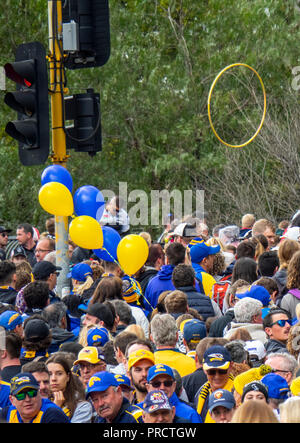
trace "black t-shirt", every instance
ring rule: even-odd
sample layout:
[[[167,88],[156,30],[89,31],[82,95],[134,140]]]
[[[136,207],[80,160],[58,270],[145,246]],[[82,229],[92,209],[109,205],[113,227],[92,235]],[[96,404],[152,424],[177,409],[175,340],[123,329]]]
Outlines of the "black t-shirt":
[[[22,368],[22,367],[21,363],[20,365],[16,365],[8,366],[4,368],[0,371],[0,378],[4,381],[10,383],[11,378],[20,373]]]

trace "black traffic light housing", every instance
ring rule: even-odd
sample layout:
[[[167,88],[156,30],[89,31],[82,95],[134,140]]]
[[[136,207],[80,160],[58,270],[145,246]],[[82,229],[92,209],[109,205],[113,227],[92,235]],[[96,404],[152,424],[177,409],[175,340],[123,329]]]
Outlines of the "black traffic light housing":
[[[94,93],[94,89],[88,89],[86,94],[76,94],[64,98],[65,110],[65,120],[72,120],[74,121],[73,125],[65,128],[66,136],[66,145],[68,149],[73,149],[78,152],[87,152],[90,156],[94,156],[97,152],[102,150],[101,121],[100,96],[98,93]]]
[[[108,0],[64,0],[62,11],[63,28],[69,32],[63,32],[63,43],[65,52],[67,53],[64,63],[66,68],[71,69],[87,68],[103,66],[108,61],[110,54],[110,34],[109,11],[109,4]],[[69,49],[65,49],[66,44]]]
[[[8,134],[19,142],[19,157],[22,164],[27,166],[44,164],[49,156],[49,115],[48,92],[48,77],[46,59],[46,53],[42,44],[38,42],[33,42],[20,45],[16,51],[15,62],[4,64],[5,75],[17,84],[17,91],[5,93],[4,102],[11,108],[18,112],[18,121],[9,121],[4,129]]]

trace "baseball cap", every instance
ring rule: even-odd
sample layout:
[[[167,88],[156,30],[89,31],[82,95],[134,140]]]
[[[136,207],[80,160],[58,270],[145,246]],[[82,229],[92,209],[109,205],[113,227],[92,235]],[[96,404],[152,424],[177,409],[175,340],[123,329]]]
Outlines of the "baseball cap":
[[[50,276],[50,274],[51,274],[55,273],[63,268],[56,266],[51,262],[44,260],[35,264],[32,271],[35,280],[42,280]]]
[[[39,342],[39,341],[44,339],[49,336],[50,332],[50,330],[48,324],[44,321],[40,319],[30,319],[26,324],[25,328],[24,329],[24,337],[28,340],[35,343]]]
[[[87,264],[85,263],[79,263],[75,265],[67,275],[68,278],[72,278],[80,282],[84,282],[89,275],[92,276],[93,274],[92,268]]]
[[[99,328],[95,327],[88,330],[87,335],[87,342],[88,346],[95,346],[96,343],[99,346],[104,346],[107,341],[109,341],[109,333],[107,329],[103,327]]]
[[[290,390],[289,386],[286,380],[281,376],[277,374],[272,373],[265,375],[261,380],[262,383],[267,386],[268,390],[268,394],[269,398],[282,399],[286,399],[288,398],[288,394]]]
[[[210,394],[209,399],[208,406],[210,414],[213,410],[213,409],[219,406],[222,406],[230,410],[231,409],[235,407],[236,403],[233,395],[231,392],[224,389],[219,389]]]
[[[206,337],[207,333],[205,324],[204,322],[197,319],[188,319],[180,323],[180,331],[182,332],[183,336],[187,343],[191,342],[192,343],[198,343],[202,338]]]
[[[29,388],[37,390],[39,390],[39,385],[37,381],[34,376],[30,373],[25,372],[23,373],[19,373],[12,378],[10,382],[11,384],[10,389],[10,393],[11,395],[15,395],[22,391],[24,389]]]
[[[245,385],[243,389],[243,392],[241,400],[243,402],[245,396],[248,392],[253,391],[259,391],[264,394],[264,395],[267,401],[268,399],[268,387],[260,381],[256,380]]]
[[[219,345],[215,345],[208,348],[205,352],[203,358],[203,369],[207,370],[208,369],[216,368],[221,369],[228,369],[229,366],[232,360],[231,356],[228,350],[224,347]]]
[[[266,350],[263,344],[260,340],[250,340],[245,342],[244,349],[249,353],[251,362],[253,363],[256,359],[261,365],[261,361],[266,355]]]
[[[149,413],[155,412],[155,411],[164,409],[165,410],[172,410],[172,405],[171,405],[167,396],[164,391],[160,390],[153,390],[148,393],[145,398],[143,404],[142,409],[143,407],[144,412]]]
[[[96,364],[100,362],[100,360],[104,360],[105,362],[105,357],[98,351],[97,347],[93,346],[89,346],[85,347],[79,352],[78,357],[76,361],[74,361],[74,365],[76,365],[83,361],[86,362],[93,364]]]
[[[180,223],[174,230],[172,234],[175,235],[182,237],[195,237],[199,235],[196,231],[195,226],[188,223]]]
[[[221,250],[220,245],[212,246],[207,245],[204,241],[194,244],[190,249],[190,256],[192,263],[199,263],[206,257],[217,253]]]
[[[26,257],[26,253],[24,248],[22,247],[24,246],[19,245],[18,246],[17,245],[15,249],[14,247],[13,253],[13,257],[20,256]]]
[[[118,381],[116,379],[113,374],[106,371],[100,371],[102,372],[95,373],[89,380],[86,390],[86,397],[87,397],[93,392],[102,392],[107,390],[110,386],[114,386],[118,387],[119,385]]]
[[[141,360],[146,359],[152,362],[153,366],[155,362],[154,355],[152,352],[145,349],[140,349],[138,350],[133,352],[129,354],[128,361],[128,370],[138,362]]]
[[[23,319],[21,315],[17,312],[15,311],[10,311],[8,310],[3,312],[0,316],[0,326],[7,330],[13,330],[19,325],[23,323]]]
[[[253,298],[257,300],[261,301],[264,307],[268,306],[271,301],[271,298],[269,292],[262,286],[256,285],[252,285],[246,292],[242,293],[238,293],[236,294],[236,298],[241,299],[247,297]]]
[[[8,233],[12,232],[12,230],[5,227],[6,226],[0,225],[0,233],[7,232]]]
[[[114,376],[120,386],[123,385],[129,387],[130,389],[134,389],[133,388],[130,381],[129,377],[123,374],[114,374]]]
[[[114,322],[114,318],[112,312],[108,306],[104,304],[98,302],[96,303],[88,303],[88,306],[86,312],[90,315],[95,317],[100,320],[104,322],[107,327],[113,327]],[[79,307],[81,308],[81,304]]]
[[[153,378],[154,378],[159,375],[168,375],[174,379],[175,381],[175,377],[172,369],[170,366],[163,364],[156,364],[149,369],[147,377],[147,381],[149,382],[153,380]]]

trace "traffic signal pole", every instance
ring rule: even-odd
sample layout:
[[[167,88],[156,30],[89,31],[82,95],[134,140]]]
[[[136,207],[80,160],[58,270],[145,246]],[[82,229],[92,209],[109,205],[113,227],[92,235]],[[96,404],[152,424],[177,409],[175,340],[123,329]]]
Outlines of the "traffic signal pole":
[[[49,66],[50,86],[49,90],[51,107],[51,120],[52,124],[51,128],[52,142],[52,162],[66,167],[68,156],[66,152],[66,135],[64,129],[64,95],[67,91],[65,87],[64,66],[62,38],[62,0],[48,0],[48,23],[49,49],[50,53],[48,58],[49,62]],[[69,281],[67,277],[69,270],[68,247],[68,217],[55,216],[56,246],[56,264],[62,268],[57,281],[57,292],[59,296],[64,296],[69,290]]]

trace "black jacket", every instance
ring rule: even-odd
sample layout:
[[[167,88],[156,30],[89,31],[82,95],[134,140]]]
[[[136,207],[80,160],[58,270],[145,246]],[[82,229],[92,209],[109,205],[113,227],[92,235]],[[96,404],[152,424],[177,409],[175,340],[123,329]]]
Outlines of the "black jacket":
[[[223,337],[223,333],[224,329],[234,318],[234,309],[230,307],[223,316],[218,318],[211,324],[208,336],[211,337]]]
[[[193,308],[199,312],[205,321],[209,317],[214,317],[215,315],[213,307],[210,298],[206,295],[202,294],[196,290],[194,286],[188,286],[182,287],[175,288],[183,292],[187,295],[188,303],[189,308]]]
[[[18,292],[13,288],[9,286],[3,286],[1,287],[0,288],[0,303],[10,304],[15,305],[16,297]]]

